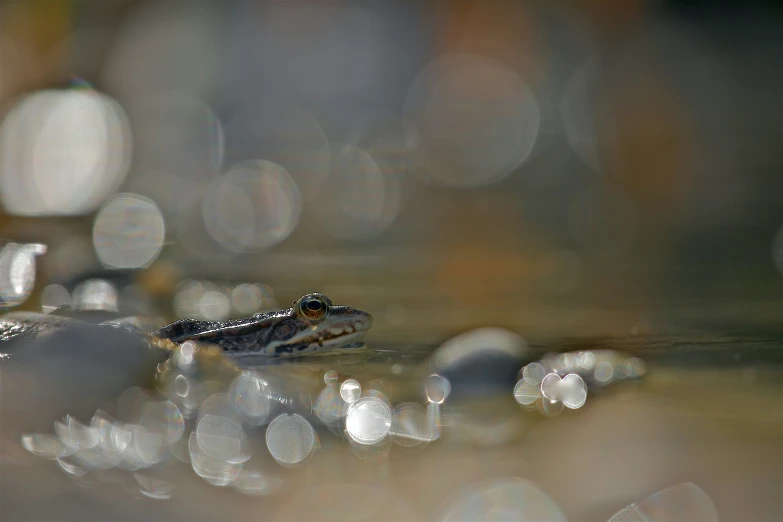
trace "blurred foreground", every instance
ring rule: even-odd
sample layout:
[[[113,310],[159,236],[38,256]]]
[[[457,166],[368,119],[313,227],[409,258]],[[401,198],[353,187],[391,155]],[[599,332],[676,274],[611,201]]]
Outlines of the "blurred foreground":
[[[137,356],[127,363],[70,345],[67,354],[57,356],[64,345],[44,342],[33,354],[15,356],[0,368],[3,415],[3,520],[360,520],[605,520],[629,506],[616,520],[774,520],[781,512],[781,368],[767,364],[779,346],[762,343],[748,350],[747,343],[729,340],[691,342],[664,356],[648,353],[649,364],[596,349],[529,363],[515,376],[507,372],[521,361],[508,333],[483,330],[453,340],[439,348],[377,344],[359,352],[309,357],[280,365],[250,367],[242,372],[185,346],[158,372],[157,386],[148,379],[157,364],[117,339],[111,344]],[[546,371],[564,372],[574,371],[558,385]],[[573,380],[590,383],[588,393],[564,384]],[[645,501],[652,493],[688,482],[696,484],[660,493]],[[724,357],[738,361],[729,367],[713,362]]]
[[[1,310],[70,314],[85,323],[64,333],[40,335],[0,354],[0,519],[9,520],[606,520],[783,520],[783,186],[780,5],[766,2],[612,1],[512,2],[313,2],[112,0],[0,1],[0,299]],[[375,315],[366,348],[278,364],[262,361],[237,369],[229,361],[180,350],[168,361],[131,335],[94,330],[94,322],[129,316],[149,331],[179,317],[220,320],[288,306],[293,299],[315,290]]]

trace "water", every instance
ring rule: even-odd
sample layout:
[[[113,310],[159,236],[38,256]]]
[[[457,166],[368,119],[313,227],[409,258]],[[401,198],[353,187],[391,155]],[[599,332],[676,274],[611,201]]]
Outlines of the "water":
[[[247,365],[238,370],[222,359],[185,348],[162,367],[154,360],[107,364],[95,355],[110,345],[74,350],[51,366],[33,356],[0,366],[3,413],[3,520],[165,519],[210,520],[607,520],[620,511],[617,520],[644,520],[643,515],[655,520],[711,520],[715,509],[721,520],[764,520],[781,513],[780,489],[783,423],[780,351],[778,342],[736,338],[620,339],[551,339],[516,352],[491,349],[475,341],[488,338],[486,329],[469,335],[474,353],[454,355],[455,340],[444,346],[370,343],[367,347],[272,364]],[[539,370],[566,363],[590,367],[579,372],[590,386],[586,401],[564,405],[539,397],[527,407],[515,397],[516,379],[542,379]],[[498,346],[517,337],[499,329],[488,332]],[[626,376],[631,361],[643,362],[643,376]],[[565,359],[545,355],[566,349],[575,355]],[[603,375],[609,354],[616,363],[609,366],[610,384]],[[564,389],[540,386],[548,397]],[[654,493],[686,483],[672,492]]]

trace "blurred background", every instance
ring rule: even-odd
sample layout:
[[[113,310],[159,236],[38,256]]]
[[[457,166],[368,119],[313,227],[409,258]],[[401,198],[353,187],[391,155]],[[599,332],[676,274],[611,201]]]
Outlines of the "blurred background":
[[[0,0],[0,299],[4,310],[52,311],[61,305],[149,317],[160,324],[183,316],[219,320],[286,306],[305,292],[321,291],[334,301],[370,311],[376,319],[368,343],[436,343],[480,325],[505,327],[534,343],[576,338],[671,339],[689,336],[780,338],[783,309],[783,68],[783,5],[774,1],[621,0],[500,1]],[[757,377],[731,381],[750,396],[723,389],[742,407],[754,403],[760,425],[741,433],[764,440],[754,458],[735,457],[765,478],[746,484],[756,512],[725,502],[732,520],[780,520],[781,425],[764,424],[781,397],[779,385],[761,399],[745,386]],[[604,520],[613,508],[582,511],[589,493],[557,499],[571,517]],[[628,503],[676,482],[661,480],[618,496]],[[728,434],[698,458],[710,460],[734,447]],[[622,403],[603,411],[607,420],[630,414]],[[636,418],[641,433],[659,417]],[[497,456],[465,464],[483,469]],[[715,432],[700,424],[694,440]],[[713,499],[738,485],[713,489]],[[447,458],[471,459],[459,450]],[[691,387],[688,396],[707,400]],[[549,487],[563,479],[552,473]]]
[[[625,334],[665,329],[765,322],[780,318],[783,269],[781,119],[781,10],[777,2],[622,1],[502,2],[102,1],[4,1],[0,13],[0,60],[2,237],[9,243],[0,262],[3,301],[33,309],[69,301],[79,281],[109,269],[113,291],[152,297],[156,314],[220,318],[290,301],[314,289],[375,312],[377,335],[442,334],[468,324],[492,322],[559,334]],[[32,243],[47,247],[42,256],[22,245]]]

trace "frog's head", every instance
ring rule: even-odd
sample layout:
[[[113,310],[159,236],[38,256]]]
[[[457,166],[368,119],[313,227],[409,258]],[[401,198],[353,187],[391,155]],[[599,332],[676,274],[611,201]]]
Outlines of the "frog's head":
[[[328,297],[318,293],[312,293],[303,296],[294,303],[292,308],[288,309],[274,326],[268,337],[265,350],[268,355],[277,356],[287,356],[332,349],[352,345],[360,344],[365,333],[372,325],[372,316],[368,313],[351,307],[334,305]]]

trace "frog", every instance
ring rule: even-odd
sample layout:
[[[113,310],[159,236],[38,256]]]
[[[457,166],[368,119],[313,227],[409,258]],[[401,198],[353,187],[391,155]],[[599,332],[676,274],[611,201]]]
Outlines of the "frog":
[[[143,332],[152,348],[174,351],[183,343],[190,342],[200,346],[208,346],[231,358],[247,356],[278,358],[296,357],[329,351],[338,348],[350,348],[362,346],[365,333],[371,328],[373,319],[370,313],[348,306],[336,305],[325,295],[317,292],[303,295],[288,308],[258,313],[243,318],[224,321],[207,321],[190,318],[180,319],[148,333],[141,330],[139,318],[125,318],[102,321],[97,325],[102,328],[114,327]],[[50,330],[69,325],[78,320],[55,312],[48,314],[25,312],[10,313],[0,317],[0,352],[4,352],[3,346],[20,339],[34,337]]]
[[[190,319],[179,320],[152,332],[150,336],[177,344],[190,341],[219,347],[224,354],[235,357],[261,355],[271,357],[293,357],[345,347],[357,347],[363,345],[363,336],[372,326],[372,316],[368,313],[349,306],[334,305],[328,297],[318,292],[301,296],[290,308],[256,314],[245,318],[227,321],[205,321]]]

